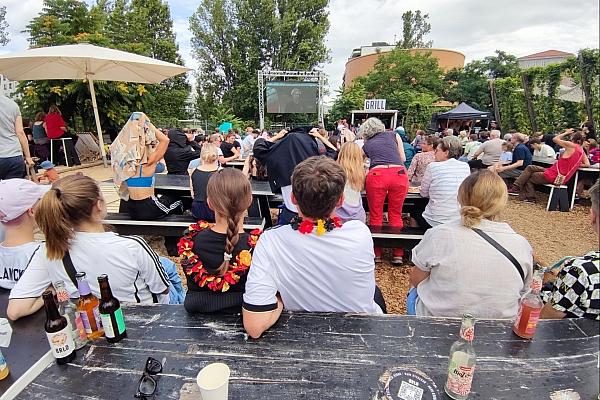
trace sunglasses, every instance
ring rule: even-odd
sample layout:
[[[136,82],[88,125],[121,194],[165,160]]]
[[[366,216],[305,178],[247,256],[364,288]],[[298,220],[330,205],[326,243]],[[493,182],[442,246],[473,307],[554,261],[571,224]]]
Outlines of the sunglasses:
[[[152,357],[148,357],[145,365],[145,369],[143,374],[139,381],[138,386],[137,392],[134,396],[135,398],[144,399],[144,400],[150,398],[155,394],[157,387],[157,382],[155,376],[162,372],[163,366],[161,362],[157,360]]]

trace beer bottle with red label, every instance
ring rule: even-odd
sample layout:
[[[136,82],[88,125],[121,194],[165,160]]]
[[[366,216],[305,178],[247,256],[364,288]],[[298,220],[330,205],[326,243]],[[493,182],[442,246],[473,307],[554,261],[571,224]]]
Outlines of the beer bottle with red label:
[[[42,294],[46,315],[45,330],[53,355],[56,359],[58,364],[62,365],[72,361],[76,355],[75,346],[72,334],[72,330],[66,318],[60,314],[52,292],[48,290]]]

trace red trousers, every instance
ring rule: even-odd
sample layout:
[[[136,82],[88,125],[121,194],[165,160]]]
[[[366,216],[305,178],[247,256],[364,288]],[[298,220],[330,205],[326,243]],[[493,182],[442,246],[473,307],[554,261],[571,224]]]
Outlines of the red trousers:
[[[366,180],[366,193],[369,209],[369,224],[373,226],[379,226],[383,225],[383,214],[385,199],[388,198],[388,218],[390,226],[403,228],[402,213],[402,207],[408,191],[409,183],[406,169],[401,166],[396,167],[381,168],[374,168],[369,171]],[[403,256],[403,249],[396,248],[393,254],[394,258]],[[375,247],[375,254],[378,258],[381,254],[381,248]]]

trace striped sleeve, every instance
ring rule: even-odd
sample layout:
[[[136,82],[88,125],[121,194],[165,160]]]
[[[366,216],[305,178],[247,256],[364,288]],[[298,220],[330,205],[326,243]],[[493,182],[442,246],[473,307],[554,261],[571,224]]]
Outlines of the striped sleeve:
[[[145,240],[138,236],[120,236],[136,242],[138,245],[139,250],[137,256],[138,264],[137,266],[140,272],[140,275],[144,280],[150,289],[151,292],[155,294],[161,294],[169,287],[170,283],[169,279],[161,263],[157,254],[153,251]]]

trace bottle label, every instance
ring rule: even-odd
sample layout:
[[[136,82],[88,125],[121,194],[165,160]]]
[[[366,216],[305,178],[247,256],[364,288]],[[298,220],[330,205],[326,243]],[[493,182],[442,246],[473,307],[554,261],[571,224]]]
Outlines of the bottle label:
[[[80,312],[76,312],[75,315],[75,322],[78,333],[80,340],[85,341],[87,338],[87,333],[83,320],[82,316]],[[89,325],[89,320],[88,322],[88,327]]]
[[[74,351],[75,347],[70,326],[68,323],[66,327],[59,331],[54,333],[46,333],[52,352],[55,358],[63,358],[69,355]]]
[[[0,372],[7,368],[7,364],[5,359],[1,351],[0,352]]]
[[[98,306],[97,306],[93,308],[93,313],[96,323],[98,330],[100,330],[103,328],[102,321],[99,310]]]
[[[474,366],[469,368],[468,364],[469,356],[467,353],[458,351],[454,353],[449,364],[448,377],[446,384],[447,389],[460,396],[467,396],[470,392],[474,371]]]
[[[116,328],[113,324],[111,318],[111,314],[100,314],[102,319],[102,323],[105,332],[105,336],[109,338],[113,338],[117,335],[122,334],[125,330],[125,326],[122,309],[120,308],[114,312],[116,323]]]
[[[92,334],[93,331],[92,330],[91,325],[89,321],[87,313],[84,311],[79,311],[78,313],[80,317],[85,330],[86,334]]]
[[[535,333],[538,322],[540,317],[541,309],[532,309],[529,314],[529,318],[525,329],[525,333],[529,335],[529,334],[533,335]]]

